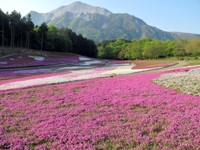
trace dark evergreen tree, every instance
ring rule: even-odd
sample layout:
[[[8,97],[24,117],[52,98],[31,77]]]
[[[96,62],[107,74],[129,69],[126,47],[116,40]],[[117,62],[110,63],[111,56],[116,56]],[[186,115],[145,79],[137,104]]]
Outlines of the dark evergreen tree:
[[[30,44],[30,34],[33,29],[34,29],[34,25],[31,19],[31,15],[29,13],[27,18],[26,25],[26,29],[25,27],[26,31],[26,48],[28,48],[29,50]]]
[[[18,26],[21,18],[21,14],[14,10],[10,15],[9,22],[11,34],[10,39],[11,39],[10,42],[10,47],[13,48],[15,47],[15,43],[16,33],[16,29]]]
[[[42,23],[39,27],[38,33],[39,32],[41,36],[41,55],[42,53],[43,48],[44,38],[46,38],[46,34],[48,30],[48,28],[46,24],[47,23]]]
[[[2,38],[1,43],[3,50],[3,54],[4,52],[4,32],[5,20],[6,16],[2,10],[0,8],[0,15],[1,23],[0,21],[1,29],[0,31],[1,35],[1,40]]]

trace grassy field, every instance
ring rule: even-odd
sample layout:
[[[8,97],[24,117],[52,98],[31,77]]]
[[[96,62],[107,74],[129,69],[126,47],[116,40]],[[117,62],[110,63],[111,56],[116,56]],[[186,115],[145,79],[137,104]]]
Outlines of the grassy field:
[[[186,62],[188,62],[187,66],[200,65],[200,60],[189,60]]]

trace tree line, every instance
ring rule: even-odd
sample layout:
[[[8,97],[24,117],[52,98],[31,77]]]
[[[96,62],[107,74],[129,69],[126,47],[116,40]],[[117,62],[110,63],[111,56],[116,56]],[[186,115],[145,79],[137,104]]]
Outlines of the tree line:
[[[44,50],[62,52],[70,52],[79,54],[91,57],[97,57],[97,53],[98,53],[96,45],[93,41],[83,37],[81,34],[78,35],[70,29],[68,28],[63,28],[59,29],[52,25],[47,26],[47,24],[43,22],[40,26],[35,26],[31,19],[31,15],[30,14],[26,17],[22,17],[20,13],[14,10],[14,11],[9,14],[10,13],[4,13],[0,8],[0,45],[3,49],[4,50],[4,47],[17,48],[21,48],[41,50],[41,53],[43,49]]]
[[[120,38],[118,38],[120,39],[103,41],[97,45],[98,53],[98,57],[102,58],[111,59],[120,59],[122,60],[127,59],[131,60],[142,59],[154,59],[172,57],[178,57],[179,59],[183,59],[186,57],[192,57],[196,59],[200,56],[200,38],[185,39],[169,40],[163,41],[146,38],[141,39],[127,40]]]

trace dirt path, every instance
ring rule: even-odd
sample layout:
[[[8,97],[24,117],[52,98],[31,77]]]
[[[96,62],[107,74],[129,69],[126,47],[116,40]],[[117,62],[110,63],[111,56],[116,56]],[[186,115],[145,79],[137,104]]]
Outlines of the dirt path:
[[[162,71],[174,69],[184,67],[189,63],[185,61],[179,61],[178,63],[169,67],[164,68],[159,70],[160,71]]]
[[[144,73],[157,72],[165,71],[179,68],[185,67],[188,63],[189,62],[184,61],[180,61],[178,62],[174,65],[168,67],[155,69],[143,71],[141,72],[137,72],[137,74],[140,73]]]

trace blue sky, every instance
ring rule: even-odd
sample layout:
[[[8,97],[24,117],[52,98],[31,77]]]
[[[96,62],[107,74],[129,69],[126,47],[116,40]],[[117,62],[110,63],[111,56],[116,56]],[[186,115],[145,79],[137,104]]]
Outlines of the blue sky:
[[[200,21],[199,17],[200,13],[200,0],[78,0],[85,3],[94,6],[103,7],[114,13],[127,13],[135,16],[141,19],[150,25],[158,28],[165,31],[174,31],[190,33],[195,33],[200,34]],[[61,6],[69,5],[77,0],[0,0],[0,8],[5,12],[11,12],[14,10],[21,13],[22,17],[32,10],[34,10],[41,13],[45,13],[55,9]]]

